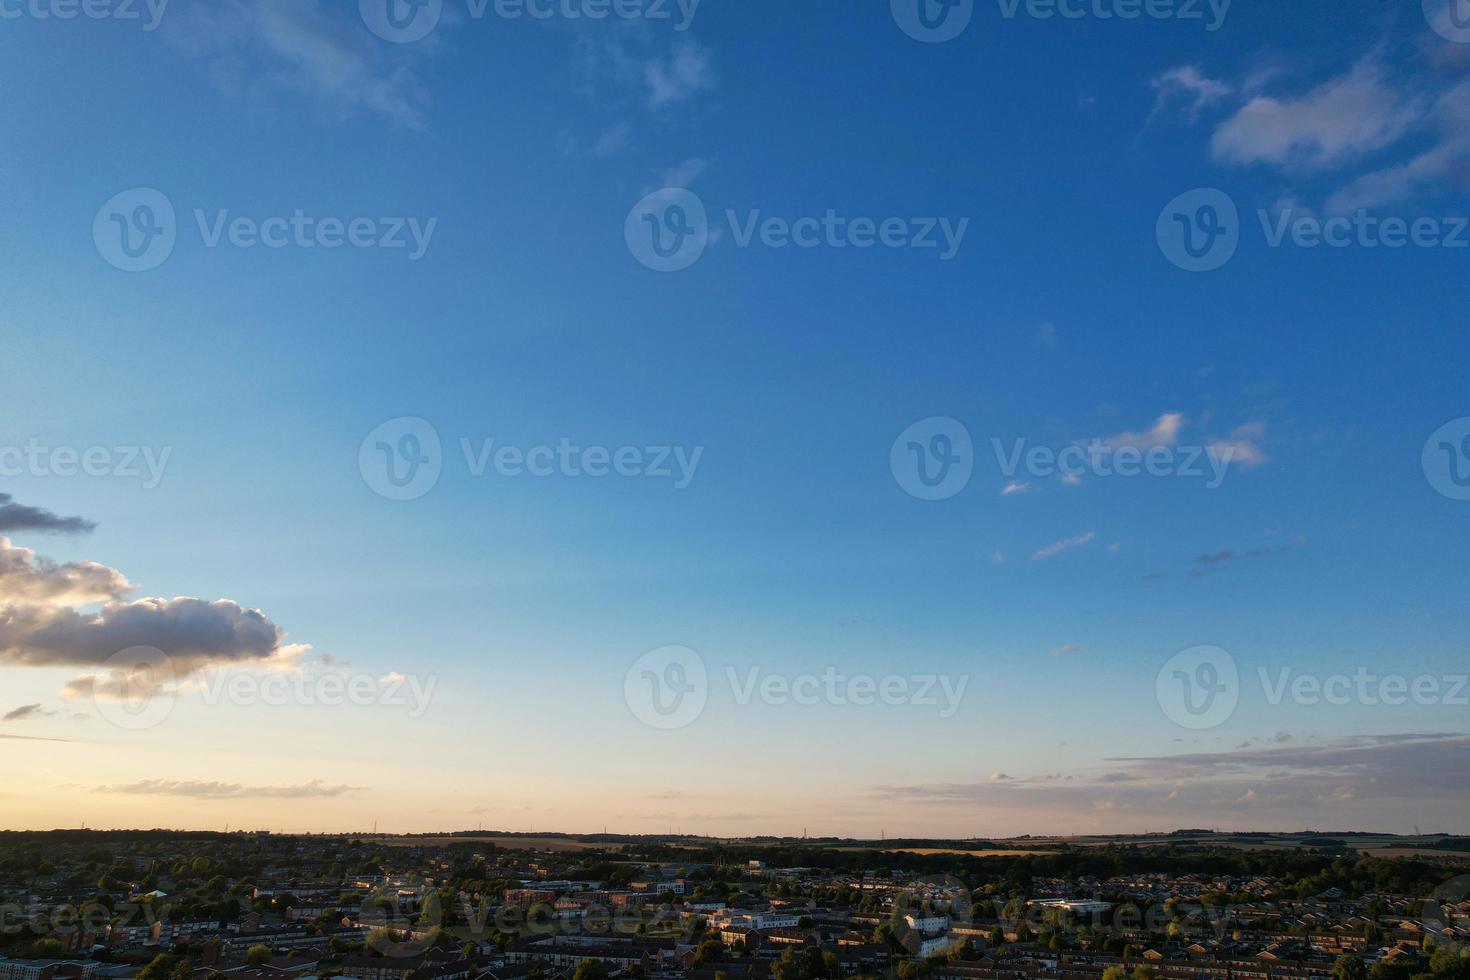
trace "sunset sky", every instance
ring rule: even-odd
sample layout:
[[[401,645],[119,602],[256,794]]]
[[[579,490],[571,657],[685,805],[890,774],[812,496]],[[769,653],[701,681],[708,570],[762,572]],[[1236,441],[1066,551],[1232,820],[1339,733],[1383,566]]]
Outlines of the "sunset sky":
[[[422,40],[383,39],[370,28],[372,0],[176,0],[138,20],[41,17],[30,0],[0,20],[0,553],[0,827],[171,827],[415,831],[460,829],[956,836],[1226,828],[1469,832],[1470,334],[1464,327],[1470,133],[1470,48],[1436,4],[1234,2],[1221,23],[1177,18],[1039,18],[995,0],[970,0],[968,26],[950,40],[916,37],[901,0],[672,3],[667,18],[510,17],[452,0]],[[1438,245],[1270,243],[1280,220],[1326,221],[1362,210],[1377,221],[1432,219]],[[1177,215],[1203,223],[1192,190],[1219,189],[1238,210],[1238,248],[1219,268],[1194,272],[1165,239]],[[636,243],[654,191],[704,207],[703,254],[672,272]],[[1156,451],[1171,475],[1006,469],[1017,448]],[[859,676],[904,687],[894,703],[796,703],[780,686]],[[1231,665],[1230,711],[1193,728],[1166,692]],[[786,246],[762,221],[826,217],[848,222],[847,245]],[[700,709],[670,728],[639,699],[650,679],[696,685]],[[931,492],[904,463],[951,446],[969,478]],[[933,235],[935,248],[857,245],[857,218]],[[162,241],[169,253],[118,251],[117,229]],[[135,647],[164,650],[168,672],[142,675]],[[323,244],[359,218],[365,245]]]

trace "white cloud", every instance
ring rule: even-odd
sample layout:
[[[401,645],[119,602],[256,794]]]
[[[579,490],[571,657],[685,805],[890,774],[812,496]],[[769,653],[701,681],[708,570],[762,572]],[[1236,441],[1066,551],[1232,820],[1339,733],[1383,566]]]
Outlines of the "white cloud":
[[[1336,214],[1350,213],[1358,209],[1368,209],[1408,199],[1426,186],[1463,175],[1465,163],[1470,159],[1470,82],[1462,82],[1439,97],[1429,115],[1429,122],[1438,133],[1438,140],[1432,148],[1401,163],[1361,175],[1329,198],[1326,205],[1327,210]]]
[[[134,590],[134,586],[118,571],[94,562],[77,562],[58,564],[37,556],[34,551],[14,545],[8,538],[0,536],[0,604],[11,603],[52,606],[73,606],[104,602],[121,598]]]
[[[1261,446],[1265,431],[1265,423],[1258,421],[1239,426],[1232,430],[1229,437],[1211,440],[1206,447],[1211,457],[1228,465],[1232,465],[1247,469],[1261,465],[1269,461]]]
[[[1369,56],[1347,72],[1292,98],[1257,95],[1216,129],[1211,144],[1213,155],[1221,162],[1240,164],[1268,163],[1287,168],[1314,170],[1338,166],[1395,143],[1412,127],[1424,110],[1420,99],[1394,88],[1378,58]]]
[[[1099,442],[1112,449],[1129,448],[1144,450],[1156,447],[1171,447],[1177,443],[1179,434],[1186,421],[1184,416],[1177,412],[1166,412],[1158,417],[1153,426],[1147,430],[1139,432],[1123,432],[1101,438]]]
[[[1013,481],[1004,485],[1001,491],[1001,495],[1005,496],[1017,494],[1022,494],[1032,491],[1032,486],[1029,482],[1023,481]]]
[[[1060,540],[1042,548],[1033,554],[1033,560],[1044,560],[1055,556],[1069,549],[1087,544],[1093,541],[1096,536],[1095,532],[1089,531],[1084,534]]]
[[[1197,65],[1182,65],[1167,70],[1152,79],[1151,84],[1156,96],[1154,109],[1150,119],[1165,111],[1176,102],[1184,102],[1184,112],[1189,121],[1193,122],[1202,110],[1225,99],[1233,93],[1233,87],[1226,83],[1206,76]]]
[[[715,80],[708,53],[695,39],[686,37],[679,40],[669,57],[650,60],[644,65],[643,72],[649,103],[654,109],[670,104],[685,101],[700,91],[715,88]]]
[[[411,129],[423,128],[427,92],[406,65],[387,61],[401,46],[382,45],[363,29],[353,6],[351,15],[333,7],[325,8],[316,0],[217,0],[208,4],[192,5],[168,34],[188,52],[204,60],[215,80],[231,91],[249,90],[263,84],[304,92],[342,110],[375,112]]]

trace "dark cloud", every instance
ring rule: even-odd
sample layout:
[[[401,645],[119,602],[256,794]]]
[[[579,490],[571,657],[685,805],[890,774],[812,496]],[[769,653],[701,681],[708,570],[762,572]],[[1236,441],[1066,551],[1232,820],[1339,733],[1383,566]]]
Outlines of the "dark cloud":
[[[47,716],[56,712],[44,710],[39,702],[20,706],[0,716],[0,722],[7,722],[25,720]]]
[[[1243,561],[1249,561],[1286,553],[1306,546],[1308,541],[1303,537],[1289,543],[1273,547],[1256,547],[1243,551],[1227,548],[1211,553],[1198,555],[1193,559],[1194,566],[1187,573],[1189,577],[1202,577],[1229,565]]]
[[[174,672],[183,675],[210,666],[264,661],[280,653],[283,631],[258,610],[246,609],[231,600],[208,601],[180,596],[174,599],[148,598],[126,603],[110,603],[95,613],[82,613],[70,608],[12,607],[0,622],[0,663],[22,666],[104,666],[117,651],[138,647],[154,647],[167,654]]]
[[[216,667],[276,667],[293,665],[308,649],[304,647],[283,647],[284,631],[258,610],[246,608],[229,599],[209,601],[191,597],[124,599],[136,589],[119,571],[91,561],[57,564],[0,536],[0,667],[76,667],[92,669],[67,683],[61,695],[68,698],[136,696],[143,692],[163,693],[188,676]]]
[[[0,493],[0,534],[15,531],[31,531],[53,533],[88,533],[96,527],[95,523],[79,517],[63,517],[41,508],[15,503],[11,494]]]

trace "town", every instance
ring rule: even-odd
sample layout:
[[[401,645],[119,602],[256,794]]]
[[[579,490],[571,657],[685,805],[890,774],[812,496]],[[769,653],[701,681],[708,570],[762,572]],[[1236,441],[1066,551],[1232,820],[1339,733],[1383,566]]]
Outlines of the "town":
[[[1470,976],[1470,857],[1457,837],[1383,857],[1348,845],[1340,835],[1302,838],[1159,835],[1141,841],[869,842],[464,833],[426,837],[139,831],[54,831],[0,833],[0,980],[607,980],[830,980],[893,976],[907,980],[1459,980]]]

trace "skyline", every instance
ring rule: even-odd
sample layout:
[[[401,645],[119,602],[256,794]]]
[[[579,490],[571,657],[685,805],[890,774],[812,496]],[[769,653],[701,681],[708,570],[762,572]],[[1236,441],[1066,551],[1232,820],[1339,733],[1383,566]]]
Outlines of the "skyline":
[[[1454,291],[1469,247],[1470,35],[1457,0],[1385,9],[1363,0],[1325,9],[1245,3],[1075,4],[902,1],[859,7],[676,2],[519,4],[177,0],[63,20],[55,0],[4,5],[0,47],[16,98],[0,103],[0,323],[7,382],[0,401],[0,752],[13,778],[0,792],[0,829],[86,825],[423,832],[479,826],[740,837],[810,828],[814,836],[998,837],[1210,827],[1470,832],[1465,546],[1470,525],[1469,344]]]

